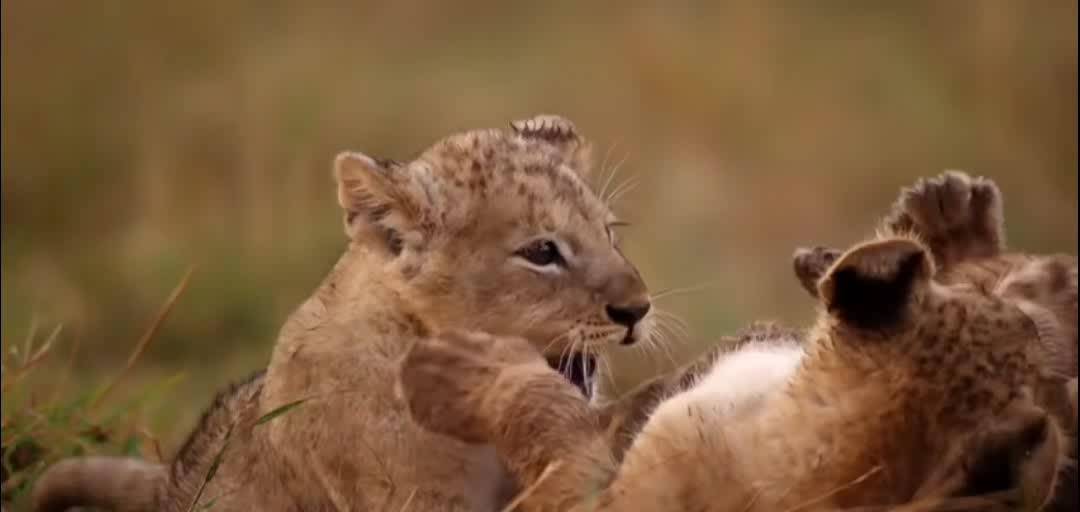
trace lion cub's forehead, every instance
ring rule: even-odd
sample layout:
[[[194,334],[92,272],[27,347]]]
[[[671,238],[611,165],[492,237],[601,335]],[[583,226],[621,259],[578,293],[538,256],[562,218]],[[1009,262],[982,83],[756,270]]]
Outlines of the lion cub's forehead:
[[[438,189],[444,209],[474,213],[478,208],[495,206],[506,215],[543,227],[585,225],[602,226],[611,220],[612,215],[606,204],[594,193],[586,179],[589,169],[575,168],[576,164],[563,149],[543,140],[527,139],[508,131],[496,130],[474,130],[446,137],[426,150],[410,165],[412,172],[427,173]]]

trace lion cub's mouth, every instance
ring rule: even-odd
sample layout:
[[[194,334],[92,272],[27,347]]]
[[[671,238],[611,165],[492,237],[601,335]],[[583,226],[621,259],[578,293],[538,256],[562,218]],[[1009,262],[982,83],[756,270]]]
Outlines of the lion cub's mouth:
[[[573,353],[561,358],[557,356],[547,358],[548,365],[553,369],[561,374],[579,389],[586,398],[591,398],[593,383],[596,371],[597,361],[593,356],[584,355],[582,352]]]

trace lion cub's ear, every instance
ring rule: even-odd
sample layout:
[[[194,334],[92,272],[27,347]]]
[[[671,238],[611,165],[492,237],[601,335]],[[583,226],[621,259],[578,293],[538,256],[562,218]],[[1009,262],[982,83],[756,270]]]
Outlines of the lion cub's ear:
[[[928,251],[916,241],[903,237],[870,242],[857,246],[843,254],[832,266],[818,284],[818,293],[828,312],[847,324],[864,329],[881,329],[900,323],[905,317],[913,298],[927,286],[934,270]]]
[[[425,196],[416,177],[409,175],[401,165],[393,162],[377,160],[357,152],[341,152],[335,159],[333,167],[338,187],[338,202],[345,211],[345,231],[353,240],[380,244],[396,256],[407,246],[422,243],[425,237],[420,228],[423,224],[422,217],[427,208]]]
[[[559,115],[547,114],[539,114],[530,118],[517,120],[510,123],[513,132],[524,139],[542,141],[550,145],[558,156],[560,161],[583,178],[588,178],[592,170],[592,144],[580,134],[572,121]]]

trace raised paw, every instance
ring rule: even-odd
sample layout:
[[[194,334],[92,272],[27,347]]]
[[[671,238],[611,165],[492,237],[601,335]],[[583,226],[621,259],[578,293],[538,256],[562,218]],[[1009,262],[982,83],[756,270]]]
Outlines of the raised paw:
[[[802,286],[812,297],[818,298],[817,284],[820,279],[843,252],[827,247],[817,246],[812,248],[797,248],[793,255],[793,263],[794,271]]]
[[[547,371],[546,365],[534,348],[523,339],[497,337],[482,333],[451,331],[416,342],[406,355],[400,366],[400,389],[414,420],[428,430],[472,443],[488,442],[498,416],[497,411],[488,410],[492,393],[498,392],[495,385],[507,370],[523,366],[538,366]]]
[[[1004,248],[1004,234],[1003,203],[999,189],[992,180],[981,177],[974,178],[960,171],[948,171],[933,178],[918,180],[913,186],[903,189],[886,222],[887,227],[894,232],[912,232],[923,238],[930,246],[937,264],[941,267],[947,267],[962,261],[997,256]]]

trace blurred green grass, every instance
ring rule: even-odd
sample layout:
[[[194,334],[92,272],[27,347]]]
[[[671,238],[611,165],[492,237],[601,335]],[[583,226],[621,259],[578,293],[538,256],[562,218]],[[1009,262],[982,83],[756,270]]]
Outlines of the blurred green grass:
[[[0,326],[5,354],[36,325],[65,324],[54,350],[80,348],[67,384],[77,390],[113,376],[161,302],[190,264],[198,267],[186,292],[126,382],[131,393],[180,374],[163,407],[133,407],[130,421],[158,434],[168,448],[187,431],[216,388],[264,364],[283,318],[315,287],[345,245],[328,166],[333,154],[347,148],[402,159],[454,130],[494,126],[541,111],[566,115],[597,143],[609,166],[625,159],[620,176],[638,175],[643,183],[617,205],[633,226],[626,232],[627,250],[655,290],[709,283],[705,291],[671,296],[660,305],[684,318],[694,332],[677,357],[755,317],[806,322],[813,308],[791,275],[789,255],[798,244],[844,245],[866,234],[902,185],[949,167],[994,177],[1005,191],[1011,244],[1031,251],[1074,251],[1077,244],[1077,5],[1075,1],[829,2],[535,3],[402,1],[305,3],[195,0],[179,4],[4,1],[2,5],[2,236]],[[620,385],[656,368],[632,355],[620,356]],[[51,357],[34,376],[44,388],[65,363]]]

